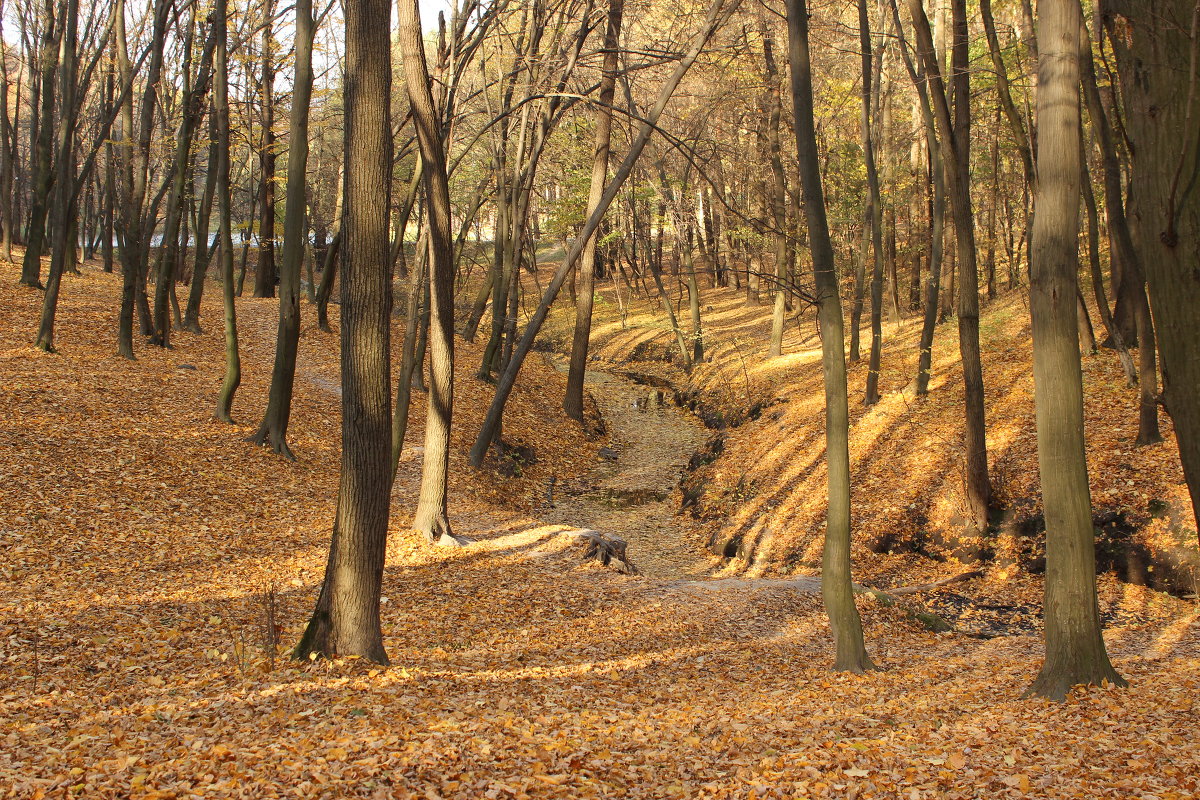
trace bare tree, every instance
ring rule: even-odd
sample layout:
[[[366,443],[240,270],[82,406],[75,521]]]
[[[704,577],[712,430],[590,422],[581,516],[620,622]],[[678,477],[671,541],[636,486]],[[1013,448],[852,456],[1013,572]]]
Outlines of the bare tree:
[[[390,474],[390,342],[391,280],[388,226],[392,148],[390,115],[391,63],[389,40],[390,3],[386,0],[362,0],[346,5],[345,108],[345,168],[341,290],[342,458],[337,510],[325,575],[316,607],[295,653],[296,657],[354,655],[382,664],[388,663],[380,622],[380,602],[389,514]]]
[[[1077,293],[1080,162],[1078,93],[1080,8],[1078,0],[1040,0],[1038,33],[1040,58],[1037,110],[1040,135],[1037,163],[1039,181],[1033,235],[1030,298],[1034,352],[1035,400],[1039,463],[1047,533],[1045,604],[1046,661],[1028,693],[1062,701],[1075,684],[1125,683],[1110,664],[1102,638],[1096,592],[1094,541],[1084,439],[1082,379],[1078,336],[1074,316]]]

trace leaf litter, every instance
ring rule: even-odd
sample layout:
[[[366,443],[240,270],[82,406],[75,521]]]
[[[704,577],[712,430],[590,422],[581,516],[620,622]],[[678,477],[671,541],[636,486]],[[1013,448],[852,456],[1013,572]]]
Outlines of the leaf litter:
[[[113,355],[118,280],[91,267],[64,279],[57,356],[29,347],[41,295],[17,287],[14,267],[0,265],[0,480],[0,542],[6,549],[0,627],[0,796],[26,798],[521,797],[1195,797],[1200,759],[1193,741],[1200,673],[1196,606],[1133,586],[1120,588],[1142,615],[1106,632],[1109,649],[1132,688],[1079,690],[1066,704],[1016,700],[1040,664],[1041,641],[1033,634],[980,639],[926,631],[896,609],[860,599],[869,647],[887,670],[862,677],[832,674],[828,628],[817,596],[774,587],[718,592],[675,591],[663,577],[621,575],[534,553],[556,550],[562,523],[547,523],[542,505],[547,480],[576,481],[593,472],[603,439],[587,438],[556,412],[562,376],[531,360],[505,431],[538,455],[516,478],[467,468],[464,454],[491,393],[470,378],[478,352],[463,345],[453,473],[453,520],[480,544],[454,551],[432,550],[404,528],[414,505],[419,458],[410,450],[395,490],[382,616],[391,668],[348,659],[300,664],[286,658],[312,608],[328,545],[338,462],[337,358],[332,340],[305,324],[291,440],[300,462],[292,465],[244,442],[265,403],[275,316],[271,300],[240,300],[245,376],[232,429],[210,420],[223,362],[216,299],[205,305],[206,334],[177,333],[174,351],[141,347],[133,364]],[[419,447],[424,410],[417,402],[409,447]]]

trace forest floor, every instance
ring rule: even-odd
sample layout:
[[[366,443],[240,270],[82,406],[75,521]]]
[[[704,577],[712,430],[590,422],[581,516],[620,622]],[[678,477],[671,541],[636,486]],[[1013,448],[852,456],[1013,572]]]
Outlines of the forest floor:
[[[490,386],[473,378],[480,347],[459,342],[451,511],[456,530],[478,541],[462,549],[432,549],[406,529],[416,494],[424,410],[417,402],[394,501],[382,617],[390,668],[344,660],[298,664],[286,658],[314,603],[325,560],[337,481],[339,424],[337,338],[316,330],[306,305],[291,438],[296,464],[245,443],[265,405],[277,304],[268,299],[239,301],[244,377],[232,428],[211,419],[224,364],[217,291],[208,291],[201,336],[177,332],[173,351],[138,345],[136,363],[114,356],[119,279],[94,268],[64,279],[55,355],[30,346],[42,295],[17,286],[18,268],[0,264],[0,575],[0,797],[161,798],[881,797],[1089,797],[1194,798],[1200,790],[1200,753],[1193,732],[1200,713],[1200,616],[1195,603],[1104,578],[1101,588],[1130,614],[1114,619],[1105,633],[1110,652],[1131,687],[1080,689],[1064,704],[1018,699],[1040,665],[1041,639],[1029,630],[986,638],[928,631],[898,608],[860,598],[868,645],[883,670],[863,676],[832,674],[829,630],[817,595],[755,576],[788,573],[787,560],[722,559],[698,547],[760,501],[774,464],[755,454],[767,422],[788,426],[775,439],[807,445],[821,420],[805,396],[788,396],[804,419],[761,417],[726,433],[726,455],[701,470],[758,458],[757,493],[726,497],[725,521],[674,515],[680,492],[658,499],[707,433],[688,417],[647,424],[676,410],[632,407],[647,391],[622,379],[620,324],[597,337],[605,368],[591,391],[610,428],[604,437],[588,436],[558,411],[564,377],[541,359],[530,359],[506,416],[505,435],[535,457],[473,471],[464,456],[490,398]],[[604,526],[625,535],[641,575],[625,575],[579,559],[579,545],[564,530]],[[915,582],[953,567],[869,550],[865,576],[882,586]],[[905,501],[887,469],[862,499]],[[990,577],[987,586],[1037,588],[1038,577]],[[798,345],[786,369],[820,373]],[[754,391],[755,361],[729,386]],[[784,521],[803,544],[803,519]],[[558,489],[553,509],[545,503],[551,477]],[[648,322],[646,339],[662,335],[661,325]]]

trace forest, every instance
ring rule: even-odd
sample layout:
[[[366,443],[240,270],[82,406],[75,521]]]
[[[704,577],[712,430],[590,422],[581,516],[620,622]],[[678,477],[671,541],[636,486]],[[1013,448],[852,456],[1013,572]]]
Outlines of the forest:
[[[43,0],[0,0],[0,644],[0,798],[1178,798],[1200,796],[1200,532],[1200,2],[1178,0]]]

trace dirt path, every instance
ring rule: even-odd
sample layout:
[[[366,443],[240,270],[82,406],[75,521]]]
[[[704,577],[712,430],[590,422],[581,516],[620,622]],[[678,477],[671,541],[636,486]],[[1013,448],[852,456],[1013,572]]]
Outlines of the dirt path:
[[[651,396],[651,389],[604,371],[588,370],[586,385],[597,404],[611,439],[610,456],[580,481],[560,488],[555,497],[555,506],[543,515],[544,522],[594,529],[626,539],[630,559],[645,576],[661,579],[701,578],[714,566],[698,536],[677,516],[678,503],[673,494],[689,459],[706,442],[707,432],[695,417],[674,406],[669,398],[656,404]],[[565,370],[565,361],[550,359],[557,369]]]

